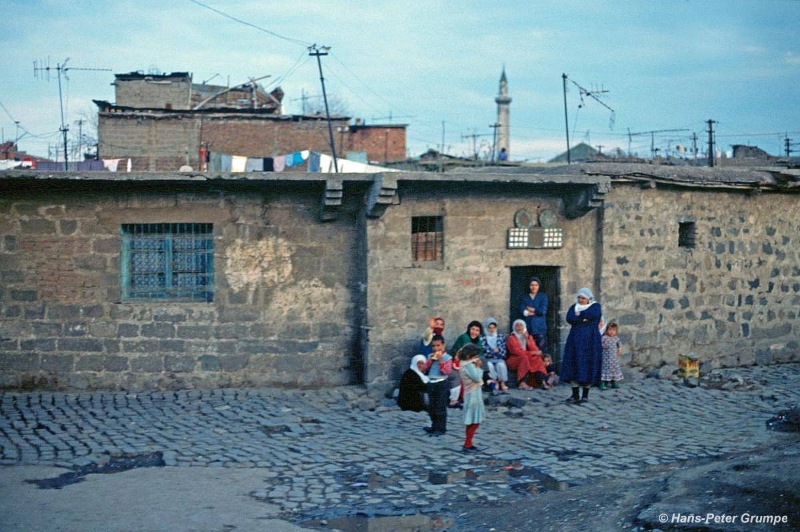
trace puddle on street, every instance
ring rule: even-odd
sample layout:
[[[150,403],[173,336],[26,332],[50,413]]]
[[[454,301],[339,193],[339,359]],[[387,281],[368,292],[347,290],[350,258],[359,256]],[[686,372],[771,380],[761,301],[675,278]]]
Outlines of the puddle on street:
[[[108,459],[101,464],[93,463],[81,467],[53,478],[45,479],[26,480],[27,483],[34,484],[40,489],[60,489],[65,486],[82,482],[88,474],[106,474],[117,473],[143,467],[163,467],[165,463],[161,452],[153,452],[151,453],[131,453],[111,455]]]

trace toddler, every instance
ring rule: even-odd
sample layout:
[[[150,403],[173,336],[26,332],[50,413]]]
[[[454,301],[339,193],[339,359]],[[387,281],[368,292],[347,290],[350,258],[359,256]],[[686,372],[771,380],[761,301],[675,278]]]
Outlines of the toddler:
[[[608,387],[615,388],[619,388],[619,381],[623,380],[623,376],[619,361],[619,357],[621,353],[621,343],[617,336],[618,332],[618,324],[611,321],[608,325],[602,338],[602,365],[600,389],[605,391]]]

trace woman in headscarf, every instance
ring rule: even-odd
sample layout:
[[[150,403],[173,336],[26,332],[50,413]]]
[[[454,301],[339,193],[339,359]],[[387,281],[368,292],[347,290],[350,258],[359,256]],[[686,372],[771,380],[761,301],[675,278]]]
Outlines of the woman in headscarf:
[[[506,363],[509,369],[516,371],[519,389],[528,390],[532,389],[542,376],[546,376],[546,368],[543,362],[542,353],[532,336],[527,331],[526,324],[521,318],[513,322],[512,333],[507,336],[506,343],[507,354]]]
[[[508,368],[505,360],[506,356],[506,336],[498,331],[498,323],[493,317],[489,317],[485,322],[485,333],[481,338],[481,342],[489,371],[490,387],[492,382],[496,383],[496,389],[500,392],[507,392]]]
[[[420,354],[413,357],[410,366],[405,372],[402,377],[399,386],[398,405],[402,410],[407,411],[421,412],[427,410],[427,394],[429,378],[424,372],[426,365],[426,357]]]
[[[479,321],[475,320],[469,323],[465,332],[460,335],[455,341],[450,350],[451,353],[456,354],[461,348],[470,343],[476,346],[479,350],[479,356],[483,357],[484,354],[481,342],[481,337],[483,334],[483,326]]]
[[[600,323],[602,319],[602,308],[594,299],[592,292],[587,288],[581,288],[576,295],[575,304],[568,310],[566,318],[571,327],[565,346],[562,360],[560,377],[562,381],[569,382],[572,388],[572,396],[567,400],[574,404],[588,401],[589,389],[591,385],[599,385],[602,367],[602,341],[600,329]],[[579,398],[579,387],[582,387],[582,393]]]
[[[529,281],[529,293],[524,296],[519,308],[524,318],[528,332],[533,336],[539,348],[546,351],[547,349],[547,326],[546,319],[548,308],[548,298],[546,294],[541,291],[541,280],[537,277],[531,277]]]

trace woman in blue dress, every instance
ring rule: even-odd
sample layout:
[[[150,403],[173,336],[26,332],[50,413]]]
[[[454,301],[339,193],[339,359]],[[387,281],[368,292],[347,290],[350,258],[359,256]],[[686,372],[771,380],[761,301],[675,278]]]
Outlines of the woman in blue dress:
[[[602,310],[600,305],[594,301],[592,292],[587,288],[583,288],[578,291],[574,305],[569,308],[566,318],[571,327],[566,343],[561,364],[561,380],[570,383],[572,390],[572,396],[567,400],[575,404],[588,401],[589,386],[594,385],[599,385],[602,367],[602,339],[600,331],[600,326],[602,319]],[[582,387],[582,394],[579,398],[579,386]]]
[[[546,319],[548,308],[548,298],[546,294],[541,291],[541,280],[537,277],[532,277],[529,282],[529,293],[524,296],[519,308],[520,312],[523,316],[528,333],[533,337],[540,350],[547,351],[547,326]]]

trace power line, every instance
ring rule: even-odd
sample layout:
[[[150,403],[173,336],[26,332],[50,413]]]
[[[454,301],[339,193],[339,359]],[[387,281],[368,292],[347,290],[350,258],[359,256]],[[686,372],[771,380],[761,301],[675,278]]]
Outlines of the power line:
[[[307,47],[312,44],[295,38],[287,37],[257,25],[238,18],[196,0],[189,0],[190,2],[207,9],[229,19],[262,32],[266,33],[275,37],[304,47]]]

